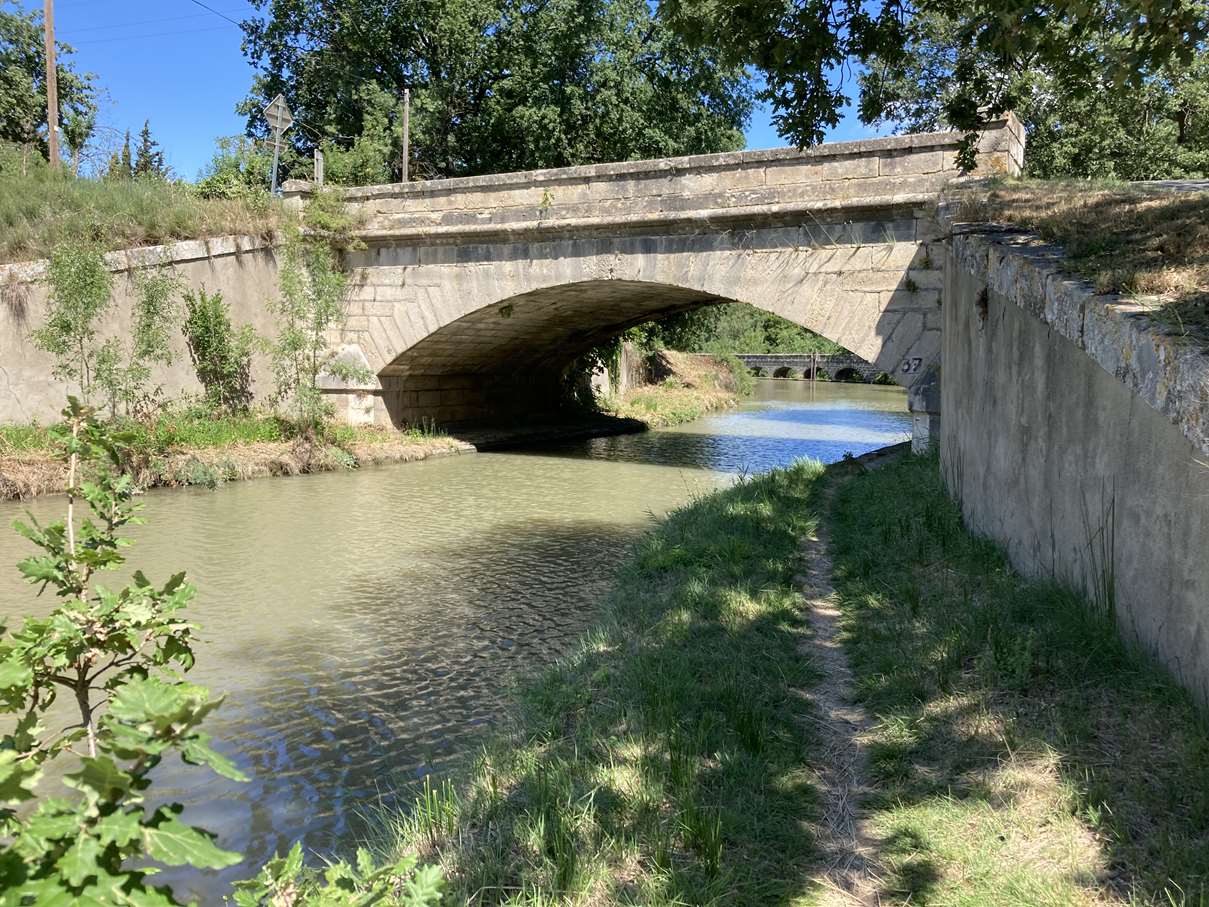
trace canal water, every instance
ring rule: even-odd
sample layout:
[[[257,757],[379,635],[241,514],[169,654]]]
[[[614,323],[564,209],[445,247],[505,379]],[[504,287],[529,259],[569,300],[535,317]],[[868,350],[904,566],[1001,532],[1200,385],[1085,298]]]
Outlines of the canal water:
[[[216,491],[186,490],[150,492],[129,560],[156,582],[183,568],[200,591],[190,615],[204,631],[191,679],[225,695],[225,704],[206,724],[219,747],[252,778],[240,785],[176,762],[160,766],[156,796],[186,804],[186,818],[218,833],[222,845],[246,853],[246,863],[223,873],[164,874],[182,896],[217,902],[230,881],[250,875],[268,857],[299,839],[318,855],[343,851],[365,836],[373,809],[410,801],[416,781],[474,751],[483,729],[506,710],[509,684],[566,652],[590,624],[616,564],[652,519],[700,494],[806,456],[829,462],[904,440],[910,432],[904,393],[896,388],[766,380],[744,407],[667,430],[504,453],[487,453],[305,478],[234,483]],[[10,566],[31,549],[15,533],[0,532],[0,602],[9,617],[46,611],[52,603],[36,599]],[[30,508],[42,520],[57,518],[62,500],[43,499]],[[4,525],[21,514],[19,505],[0,505]]]

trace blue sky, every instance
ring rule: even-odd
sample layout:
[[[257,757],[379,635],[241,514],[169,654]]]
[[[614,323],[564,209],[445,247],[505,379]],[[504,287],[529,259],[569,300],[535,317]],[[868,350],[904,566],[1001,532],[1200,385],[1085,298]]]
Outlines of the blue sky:
[[[202,8],[191,0],[55,0],[57,38],[76,47],[76,68],[95,73],[105,94],[99,119],[105,139],[118,142],[126,128],[136,135],[145,119],[150,119],[153,133],[164,149],[169,165],[181,176],[192,179],[210,158],[217,137],[242,133],[245,124],[233,107],[246,96],[253,72],[240,51],[241,31],[223,16],[237,21],[254,12],[243,0],[203,0],[215,13]],[[749,148],[777,147],[784,144],[773,129],[767,111],[757,111],[747,135]],[[865,137],[873,133],[850,114],[829,137],[830,141]],[[20,0],[25,9],[41,9],[41,0]]]

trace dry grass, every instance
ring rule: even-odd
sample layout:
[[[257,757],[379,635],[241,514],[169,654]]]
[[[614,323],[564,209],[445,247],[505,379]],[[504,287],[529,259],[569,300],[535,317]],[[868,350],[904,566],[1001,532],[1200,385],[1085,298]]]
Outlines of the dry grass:
[[[607,401],[604,408],[613,416],[641,421],[651,428],[661,428],[695,420],[710,412],[735,406],[744,391],[729,363],[719,357],[670,351],[653,353],[652,374],[660,383],[634,388],[618,399]]]
[[[1065,181],[1028,181],[991,186],[990,191],[975,191],[962,209],[961,220],[997,222],[1019,226],[1061,246],[1071,267],[1101,292],[1119,293],[1153,305],[1159,318],[1179,331],[1209,341],[1209,192],[1163,192],[1143,186]]]
[[[94,243],[106,251],[229,234],[272,235],[278,226],[278,205],[265,194],[264,199],[214,200],[199,198],[191,186],[156,180],[93,180],[53,174],[41,167],[23,174],[0,156],[0,264],[46,258],[56,246],[66,242]]]

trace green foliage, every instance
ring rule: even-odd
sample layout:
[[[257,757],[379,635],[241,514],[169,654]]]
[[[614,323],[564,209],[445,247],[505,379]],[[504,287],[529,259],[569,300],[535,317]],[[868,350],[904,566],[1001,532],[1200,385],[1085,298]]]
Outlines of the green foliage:
[[[357,99],[363,110],[361,130],[349,148],[345,148],[336,140],[329,137],[320,144],[325,160],[325,181],[338,185],[369,185],[387,183],[393,181],[402,153],[402,133],[401,98],[392,95],[371,83],[357,91]]]
[[[168,174],[163,152],[159,149],[159,145],[152,137],[148,119],[140,132],[137,154],[132,166],[132,174],[137,177],[154,177],[165,178]]]
[[[287,856],[273,858],[255,879],[236,883],[234,900],[237,907],[267,907],[271,905],[286,904],[313,907],[360,907],[372,904],[388,904],[397,907],[437,907],[441,902],[443,883],[440,869],[434,865],[416,869],[417,859],[413,856],[403,857],[392,865],[379,866],[367,851],[359,848],[354,862],[340,861],[332,863],[321,873],[304,868],[301,846],[296,844]]]
[[[218,139],[218,149],[196,184],[196,192],[203,199],[242,200],[267,205],[269,198],[269,176],[271,164],[271,156],[258,148],[256,143],[244,137],[227,137]]]
[[[275,403],[287,405],[297,427],[312,434],[321,430],[329,412],[318,386],[318,376],[333,365],[335,357],[328,342],[328,332],[342,326],[347,315],[347,279],[340,266],[339,249],[353,243],[354,220],[349,216],[336,192],[319,191],[308,202],[303,225],[296,224],[287,228],[280,254],[280,295],[270,306],[276,318],[277,336],[272,345],[272,361],[276,380]],[[341,374],[350,379],[368,376]]]
[[[86,404],[91,398],[103,349],[97,344],[98,319],[112,304],[112,276],[106,265],[102,254],[97,249],[80,245],[65,245],[56,249],[50,258],[47,275],[49,286],[48,311],[45,323],[31,334],[33,341],[40,348],[55,357],[54,376],[64,380],[75,381]]]
[[[1013,108],[1019,101],[1014,73],[1034,66],[1047,72],[1070,94],[1090,99],[1099,91],[1144,83],[1146,76],[1171,63],[1188,66],[1209,32],[1209,18],[1200,0],[1058,0],[1041,6],[1024,0],[995,0],[978,4],[933,0],[912,4],[901,1],[823,0],[813,3],[767,0],[663,0],[660,13],[695,46],[709,48],[723,63],[755,65],[765,78],[760,97],[771,104],[778,131],[800,145],[817,144],[837,124],[850,97],[843,76],[853,68],[864,68],[875,75],[860,86],[859,109],[863,122],[874,122],[886,116],[886,98],[877,89],[879,68],[898,66],[931,17],[940,15],[954,23],[944,77],[929,83],[932,91],[944,85],[943,113],[946,121],[967,134],[961,163],[970,168],[977,136],[972,131],[988,118]]]
[[[41,13],[24,13],[19,4],[0,0],[0,142],[36,147],[45,159],[47,153],[46,134],[47,130],[46,63]],[[93,132],[97,109],[94,76],[77,72],[70,59],[74,51],[69,45],[56,41],[57,86],[66,150],[76,155]]]
[[[240,857],[217,847],[211,834],[180,821],[181,806],[144,807],[151,772],[167,754],[175,754],[190,764],[203,764],[231,779],[243,779],[233,764],[213,750],[198,725],[222,701],[180,678],[193,665],[193,627],[181,614],[195,592],[180,573],[158,587],[136,570],[130,584],[115,592],[95,582],[97,572],[122,568],[129,543],[117,533],[138,520],[132,479],[120,471],[125,440],[97,422],[91,410],[71,398],[57,433],[70,469],[66,519],[47,525],[17,522],[16,529],[42,551],[21,561],[18,567],[31,584],[54,592],[60,603],[45,619],[30,618],[0,639],[0,710],[13,717],[0,744],[0,824],[6,843],[0,859],[0,884],[14,903],[174,904],[170,890],[149,883],[154,863],[212,868],[232,866]],[[78,766],[64,777],[70,796],[39,796],[38,787],[47,764],[72,758]],[[62,730],[54,705],[60,692],[69,696],[79,720]],[[75,507],[81,499],[92,513],[77,520]]]
[[[693,310],[636,328],[649,348],[664,348],[721,355],[739,353],[802,352],[843,353],[843,348],[813,332],[776,315],[743,303],[730,303]]]
[[[133,308],[131,332],[127,338],[114,337],[106,341],[98,352],[96,366],[96,383],[104,392],[109,404],[111,416],[117,416],[120,406],[125,415],[147,416],[159,406],[159,390],[148,391],[147,384],[150,379],[152,365],[169,365],[173,356],[169,338],[179,311],[175,301],[180,285],[179,277],[169,269],[158,268],[140,272],[134,278],[136,296]]]
[[[185,316],[183,331],[196,374],[205,391],[207,401],[214,410],[232,414],[246,412],[252,402],[251,379],[251,356],[256,344],[256,336],[250,325],[235,330],[231,322],[229,308],[224,302],[220,291],[209,295],[204,288],[189,291],[184,294]]]
[[[1202,47],[1190,63],[1170,62],[1154,70],[1144,71],[1138,85],[1114,85],[1101,76],[1089,92],[1086,77],[1074,82],[1053,68],[1038,64],[1004,70],[999,80],[1010,87],[1014,108],[1028,131],[1024,169],[1030,176],[1136,180],[1199,176],[1209,173],[1209,53]],[[959,54],[960,22],[938,14],[917,19],[904,57],[873,67],[863,77],[864,88],[879,97],[879,121],[893,123],[907,131],[929,131],[942,127],[951,93],[956,89],[951,76]],[[1094,53],[1112,53],[1114,42],[1095,35],[1086,39]],[[995,59],[986,54],[978,56],[979,66],[993,70]]]
[[[751,91],[742,68],[720,66],[706,53],[693,50],[671,32],[647,0],[461,0],[440,4],[385,4],[371,0],[350,0],[335,14],[323,0],[256,0],[262,15],[244,22],[245,51],[260,75],[243,108],[252,134],[265,135],[260,109],[280,91],[305,127],[292,132],[298,151],[306,155],[318,142],[328,154],[332,181],[380,179],[385,166],[393,179],[399,172],[403,89],[412,90],[412,173],[423,177],[463,175],[728,150],[742,147],[742,130],[751,110]]]

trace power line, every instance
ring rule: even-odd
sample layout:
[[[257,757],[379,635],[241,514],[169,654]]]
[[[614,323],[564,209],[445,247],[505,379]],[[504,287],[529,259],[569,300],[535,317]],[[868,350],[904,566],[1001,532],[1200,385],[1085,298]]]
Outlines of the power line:
[[[143,20],[136,20],[123,23],[81,27],[71,29],[72,34],[145,26],[191,19],[206,18],[208,13],[204,12],[193,14],[163,18]]]
[[[225,31],[228,26],[222,25],[193,29],[179,30],[147,34],[121,36],[69,42],[74,46],[81,46],[124,41],[176,36],[218,31]]]
[[[231,18],[225,14],[207,5],[199,0],[189,0],[199,7],[208,11],[214,14],[236,26],[242,27],[241,23]]]

